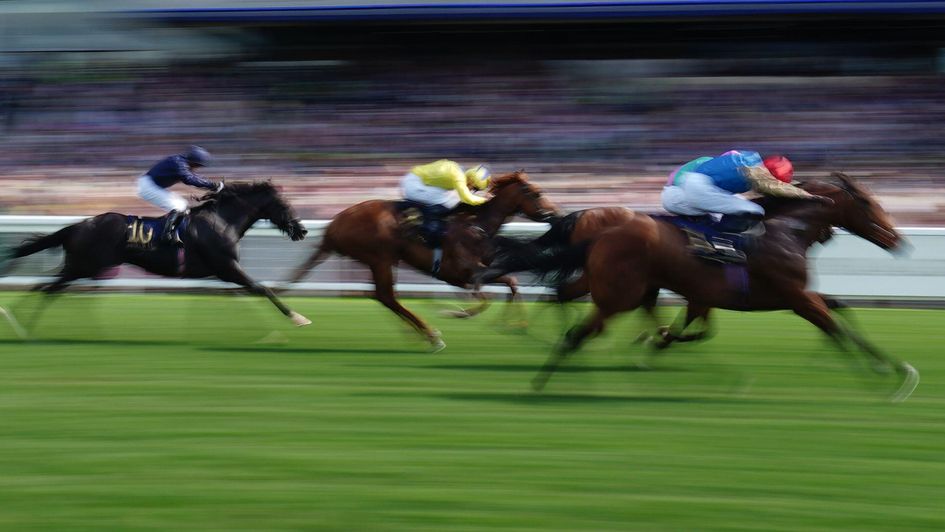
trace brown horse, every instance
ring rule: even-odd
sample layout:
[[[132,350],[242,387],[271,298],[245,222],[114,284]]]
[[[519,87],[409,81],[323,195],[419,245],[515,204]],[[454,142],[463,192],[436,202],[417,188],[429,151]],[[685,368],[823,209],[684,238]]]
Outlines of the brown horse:
[[[410,324],[430,342],[435,352],[446,346],[438,333],[395,299],[393,268],[401,261],[432,276],[433,251],[420,242],[406,235],[396,201],[370,200],[352,206],[335,216],[326,229],[320,245],[305,263],[295,270],[290,282],[298,282],[313,268],[335,253],[347,256],[369,266],[375,285],[375,298]],[[489,255],[485,240],[495,235],[503,223],[518,212],[535,221],[545,221],[557,215],[557,208],[544,197],[539,188],[529,182],[527,174],[522,170],[493,179],[490,187],[491,199],[480,206],[460,206],[450,218],[451,224],[444,241],[442,262],[437,278],[457,287],[469,288],[471,275],[480,268]],[[477,288],[474,294],[480,301],[479,307],[463,312],[466,317],[483,311],[488,300]],[[511,290],[510,300],[517,296],[517,282],[512,276],[501,276],[497,281],[506,284]]]
[[[910,365],[886,355],[856,333],[837,322],[830,313],[830,303],[821,295],[807,289],[808,278],[806,252],[813,243],[830,239],[832,227],[841,227],[887,250],[896,250],[903,241],[889,217],[868,191],[844,174],[834,173],[837,184],[815,181],[802,186],[811,193],[831,198],[835,204],[830,206],[799,200],[765,199],[768,216],[765,236],[759,240],[745,268],[716,264],[694,257],[687,249],[687,236],[675,226],[638,213],[620,226],[607,230],[587,245],[582,258],[560,266],[564,269],[582,267],[596,308],[585,322],[571,329],[532,383],[537,388],[542,388],[559,363],[588,339],[604,331],[605,323],[613,316],[642,306],[652,308],[661,289],[668,289],[686,298],[689,304],[685,325],[698,317],[705,317],[711,307],[745,311],[789,309],[824,331],[842,347],[846,338],[886,367],[893,367],[903,380],[892,398],[904,401],[918,385],[918,372]]]
[[[606,229],[619,226],[632,220],[639,214],[634,211],[623,207],[598,207],[573,212],[554,221],[548,231],[540,237],[531,242],[523,243],[510,239],[498,239],[496,257],[490,265],[476,273],[473,278],[474,282],[486,284],[508,274],[528,270],[543,273],[557,270],[564,259],[561,255],[575,252],[582,243],[588,243],[596,239]],[[559,274],[550,276],[555,280],[556,297],[558,302],[565,303],[587,295],[590,291],[586,275],[576,270],[574,279]]]

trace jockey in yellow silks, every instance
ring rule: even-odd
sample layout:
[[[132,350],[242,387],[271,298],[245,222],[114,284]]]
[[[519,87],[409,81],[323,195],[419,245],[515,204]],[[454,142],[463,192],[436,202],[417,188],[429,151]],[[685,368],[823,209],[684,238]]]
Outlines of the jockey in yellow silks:
[[[434,274],[438,271],[439,259],[442,255],[441,245],[446,226],[443,218],[459,204],[479,205],[485,202],[488,198],[474,194],[472,190],[485,190],[489,184],[490,172],[486,166],[480,165],[466,170],[455,162],[444,158],[430,163],[416,166],[401,179],[402,194],[405,199],[419,204],[423,217],[422,231],[427,245],[434,250]]]

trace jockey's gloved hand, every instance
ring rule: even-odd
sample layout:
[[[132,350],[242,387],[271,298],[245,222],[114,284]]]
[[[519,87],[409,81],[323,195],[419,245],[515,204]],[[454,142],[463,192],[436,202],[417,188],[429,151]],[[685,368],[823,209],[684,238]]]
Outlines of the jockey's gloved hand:
[[[224,183],[222,180],[216,185],[215,190],[215,192],[220,192],[224,187]]]

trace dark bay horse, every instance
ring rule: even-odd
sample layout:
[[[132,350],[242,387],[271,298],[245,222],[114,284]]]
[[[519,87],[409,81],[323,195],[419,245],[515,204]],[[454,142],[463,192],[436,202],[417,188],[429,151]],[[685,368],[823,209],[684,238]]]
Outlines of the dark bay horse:
[[[603,331],[607,320],[619,313],[654,305],[660,289],[671,290],[688,300],[687,322],[706,315],[711,307],[744,311],[789,309],[820,328],[842,347],[847,339],[878,362],[894,369],[903,380],[892,398],[904,401],[918,385],[918,373],[911,365],[888,356],[856,333],[838,323],[830,313],[830,304],[821,294],[808,290],[807,251],[813,243],[826,241],[832,234],[832,227],[841,227],[888,251],[896,250],[903,241],[887,214],[866,189],[844,174],[834,173],[835,183],[813,181],[802,185],[806,191],[833,199],[833,207],[802,200],[765,199],[767,232],[758,242],[745,267],[716,264],[695,257],[687,250],[687,237],[677,226],[639,214],[623,224],[606,230],[588,244],[584,255],[560,266],[564,269],[582,267],[596,308],[585,322],[571,329],[532,384],[541,388],[561,361],[588,339]]]
[[[229,183],[221,191],[210,193],[198,199],[203,202],[192,208],[180,231],[182,246],[156,242],[152,245],[129,241],[142,238],[140,234],[130,236],[128,215],[113,212],[101,214],[69,226],[51,234],[29,238],[12,251],[12,258],[24,257],[49,248],[63,246],[65,253],[64,265],[56,280],[36,288],[48,295],[56,294],[78,279],[96,277],[108,268],[125,263],[134,264],[152,273],[171,277],[200,278],[214,276],[222,280],[240,285],[255,294],[266,296],[280,311],[297,325],[308,325],[312,321],[286,307],[269,289],[250,278],[239,264],[238,242],[255,222],[267,218],[294,241],[303,239],[307,232],[290,206],[269,181],[253,183]],[[158,232],[151,230],[146,240],[157,239]]]
[[[422,243],[405,235],[397,201],[370,200],[349,207],[334,217],[326,229],[321,243],[308,260],[298,268],[288,282],[299,282],[313,268],[335,253],[357,260],[370,268],[375,285],[375,298],[406,321],[429,341],[433,350],[437,351],[446,346],[438,333],[395,299],[393,269],[401,260],[420,271],[431,275],[433,252]],[[479,206],[461,206],[450,218],[450,228],[444,241],[442,262],[437,278],[457,287],[468,288],[472,274],[480,268],[489,255],[488,238],[492,237],[509,218],[518,213],[536,221],[545,221],[556,215],[557,209],[528,178],[524,171],[517,171],[494,179],[490,186],[491,199]],[[516,280],[508,276],[499,276],[496,280],[509,286],[513,299],[517,293]],[[487,298],[477,289],[475,293],[481,303],[478,309],[467,311],[466,316],[483,311]]]

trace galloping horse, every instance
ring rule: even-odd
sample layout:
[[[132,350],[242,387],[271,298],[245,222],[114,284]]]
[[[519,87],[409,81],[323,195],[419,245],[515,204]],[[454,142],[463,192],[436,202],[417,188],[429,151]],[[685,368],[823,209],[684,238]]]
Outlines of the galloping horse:
[[[49,248],[63,246],[65,253],[64,266],[55,281],[36,288],[48,295],[58,293],[75,280],[96,277],[105,269],[125,263],[134,264],[152,273],[172,277],[197,278],[215,276],[222,280],[243,286],[255,294],[264,295],[285,315],[297,325],[309,325],[311,321],[285,306],[272,292],[249,277],[239,264],[237,243],[254,223],[261,219],[268,219],[295,241],[303,239],[307,232],[290,206],[269,181],[253,183],[229,183],[220,191],[204,195],[181,224],[179,230],[182,247],[156,241],[160,231],[154,228],[164,220],[156,219],[141,219],[114,212],[101,214],[66,227],[54,233],[30,238],[12,251],[12,258],[24,257]]]
[[[622,207],[596,207],[570,213],[553,221],[548,231],[533,241],[525,243],[509,238],[496,239],[496,253],[493,262],[473,276],[473,283],[486,284],[511,273],[530,270],[540,273],[556,272],[550,276],[555,282],[556,295],[557,301],[562,303],[575,300],[589,293],[589,288],[586,276],[576,271],[574,279],[556,273],[563,259],[562,254],[581,252],[577,246],[594,240],[605,230],[628,222],[638,215],[634,210]]]
[[[841,346],[844,339],[848,339],[878,362],[893,367],[903,379],[893,398],[904,401],[918,385],[918,372],[910,365],[884,354],[853,331],[841,326],[830,313],[830,306],[823,296],[807,289],[808,278],[806,252],[813,243],[826,241],[832,234],[832,227],[841,227],[888,251],[896,250],[903,241],[889,217],[868,191],[845,174],[835,173],[836,184],[812,180],[802,186],[810,193],[831,198],[835,204],[827,206],[797,199],[765,199],[767,233],[757,243],[745,267],[712,263],[695,257],[687,250],[687,236],[674,225],[639,214],[623,224],[605,231],[589,247],[580,259],[561,264],[562,269],[583,267],[596,309],[585,322],[571,329],[533,382],[536,388],[541,388],[561,361],[588,339],[603,331],[606,321],[616,314],[643,306],[652,308],[661,288],[669,289],[686,298],[689,304],[686,325],[697,317],[705,316],[712,307],[744,311],[789,309],[821,329]]]
[[[371,270],[375,286],[375,298],[410,324],[429,341],[434,352],[446,347],[438,332],[398,302],[394,294],[393,268],[400,260],[432,276],[432,250],[404,234],[398,201],[370,200],[351,206],[335,216],[326,229],[321,243],[308,260],[297,269],[289,281],[294,284],[307,275],[309,271],[335,253],[347,256],[368,266]],[[557,210],[528,179],[527,174],[522,170],[493,179],[489,191],[494,197],[480,206],[461,206],[451,217],[451,227],[444,242],[442,264],[436,277],[454,286],[467,288],[473,273],[480,268],[488,253],[483,241],[495,235],[503,223],[518,212],[535,221],[545,221],[556,215]],[[496,280],[509,286],[513,299],[517,293],[517,283],[513,277],[501,276]],[[477,289],[475,294],[481,302],[479,308],[464,313],[468,316],[482,311],[487,303],[485,296]]]

